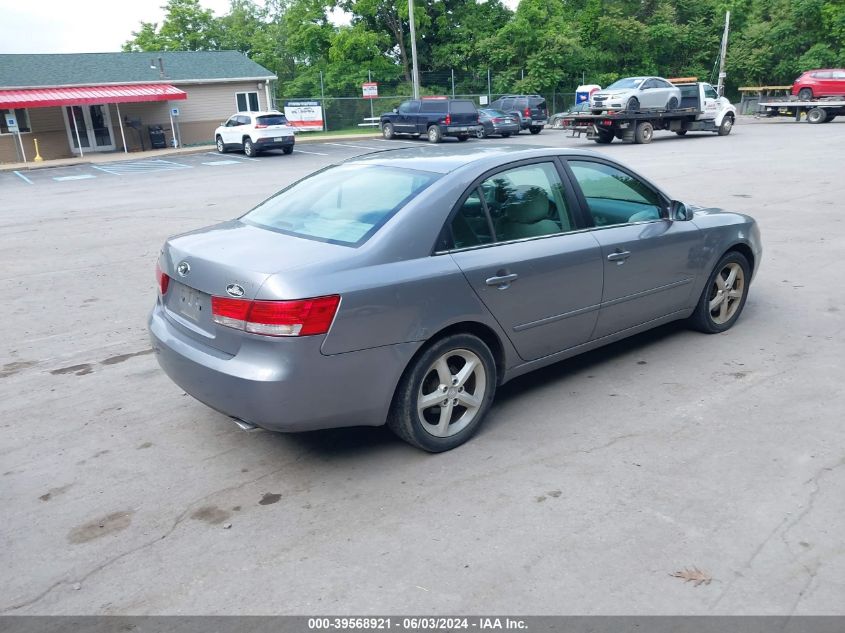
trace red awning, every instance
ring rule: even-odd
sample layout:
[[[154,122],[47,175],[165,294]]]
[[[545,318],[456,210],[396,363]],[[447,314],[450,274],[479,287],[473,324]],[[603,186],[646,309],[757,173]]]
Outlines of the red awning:
[[[142,84],[138,85],[99,86],[64,88],[44,88],[34,89],[0,90],[0,109],[29,108],[75,105],[91,105],[113,103],[166,101],[187,99],[187,93],[171,85],[165,84]]]

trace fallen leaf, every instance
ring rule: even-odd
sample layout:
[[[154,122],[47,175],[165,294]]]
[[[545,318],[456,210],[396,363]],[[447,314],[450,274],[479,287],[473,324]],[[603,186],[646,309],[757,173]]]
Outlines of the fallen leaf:
[[[708,585],[712,580],[712,576],[694,566],[692,569],[685,568],[681,571],[677,571],[669,575],[682,579],[686,582],[693,582],[696,587],[702,584]]]

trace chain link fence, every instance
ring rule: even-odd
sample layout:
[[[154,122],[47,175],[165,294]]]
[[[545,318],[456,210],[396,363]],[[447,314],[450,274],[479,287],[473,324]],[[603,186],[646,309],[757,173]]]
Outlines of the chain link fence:
[[[339,90],[324,89],[321,94],[306,96],[281,94],[277,86],[274,105],[282,111],[286,102],[318,102],[322,107],[323,131],[348,132],[378,129],[377,119],[382,113],[389,112],[400,105],[402,101],[412,98],[412,85],[401,75],[381,78],[371,74],[369,81],[378,84],[378,97],[364,99],[361,86]],[[422,97],[439,96],[472,100],[479,108],[487,106],[500,97],[509,94],[540,94],[546,101],[549,118],[555,113],[569,109],[575,102],[575,89],[581,78],[577,78],[549,91],[520,91],[516,88],[523,78],[519,72],[497,73],[488,69],[478,72],[438,71],[420,71],[420,93]]]

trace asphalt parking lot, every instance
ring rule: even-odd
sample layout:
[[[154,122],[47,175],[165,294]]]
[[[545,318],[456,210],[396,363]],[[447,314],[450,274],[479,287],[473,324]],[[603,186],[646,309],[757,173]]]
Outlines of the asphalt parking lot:
[[[449,453],[428,455],[409,447],[380,427],[290,435],[240,431],[231,421],[184,395],[158,368],[146,335],[145,319],[155,297],[154,262],[166,236],[239,215],[274,191],[323,165],[371,150],[425,143],[368,139],[303,145],[292,156],[201,153],[174,158],[0,173],[0,258],[5,306],[0,347],[0,473],[1,614],[845,614],[845,360],[845,302],[838,253],[845,251],[845,121],[816,126],[785,122],[740,122],[730,136],[656,134],[652,145],[599,145],[551,130],[501,141],[471,139],[472,144],[510,143],[595,148],[630,165],[682,200],[745,211],[758,218],[765,255],[740,322],[726,334],[711,337],[670,325],[515,380],[502,388],[483,429],[471,442]],[[713,580],[697,586],[670,575],[685,568],[702,570]]]

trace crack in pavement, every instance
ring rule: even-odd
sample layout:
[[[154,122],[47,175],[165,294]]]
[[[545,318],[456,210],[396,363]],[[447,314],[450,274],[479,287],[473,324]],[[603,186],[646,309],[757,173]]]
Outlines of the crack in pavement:
[[[66,584],[74,585],[83,583],[92,576],[118,561],[139,551],[152,546],[169,537],[185,519],[196,505],[205,501],[215,495],[233,491],[257,482],[280,472],[289,466],[298,462],[302,458],[301,454],[291,462],[262,475],[236,485],[230,486],[213,491],[189,503],[185,508],[176,518],[168,530],[162,535],[115,556],[90,570],[81,577],[74,580],[64,579],[57,581],[35,596],[27,600],[5,607],[0,607],[0,614],[5,614],[25,608],[40,601],[60,586]]]

